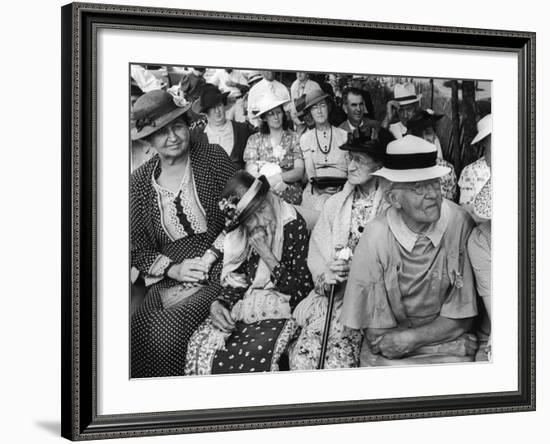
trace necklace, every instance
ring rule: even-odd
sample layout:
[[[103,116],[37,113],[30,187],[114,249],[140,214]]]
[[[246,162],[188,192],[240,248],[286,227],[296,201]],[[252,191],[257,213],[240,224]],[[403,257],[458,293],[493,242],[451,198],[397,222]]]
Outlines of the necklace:
[[[332,130],[332,126],[330,126],[330,137],[328,145],[329,146],[325,145],[323,149],[323,147],[321,147],[318,136],[318,132],[317,127],[315,130],[316,142],[319,149],[324,155],[325,157],[325,162],[329,161],[328,160],[328,154],[330,153],[332,144],[332,137],[333,135]],[[323,132],[325,136],[326,139],[326,137],[325,132]]]

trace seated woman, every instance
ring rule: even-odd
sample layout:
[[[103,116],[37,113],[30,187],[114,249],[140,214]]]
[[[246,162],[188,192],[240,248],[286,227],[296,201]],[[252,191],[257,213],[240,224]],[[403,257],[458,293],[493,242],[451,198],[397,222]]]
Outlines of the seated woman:
[[[131,378],[183,375],[187,342],[193,332],[207,316],[211,302],[219,295],[220,256],[223,244],[224,217],[218,206],[218,199],[228,178],[234,174],[235,166],[220,146],[190,143],[187,114],[191,103],[177,102],[167,91],[155,90],[141,96],[134,104],[131,136],[132,140],[145,140],[157,153],[132,173],[130,187],[131,263],[140,273],[148,289],[144,301],[131,318]]]
[[[305,222],[293,207],[269,191],[269,183],[264,176],[256,178],[243,170],[228,181],[220,205],[227,216],[227,232],[224,244],[225,253],[221,279],[223,290],[210,307],[210,316],[189,341],[185,374],[212,374],[273,371],[279,370],[279,360],[296,331],[296,325],[291,316],[292,309],[311,291],[312,284],[306,261],[308,238]]]
[[[290,130],[287,117],[282,106],[289,101],[277,99],[273,94],[265,94],[258,103],[259,112],[255,116],[261,119],[260,132],[251,136],[248,140],[243,156],[247,171],[255,177],[262,175],[266,176],[271,186],[271,190],[285,201],[295,205],[300,204],[302,197],[302,180],[304,172],[304,163],[297,134]]]
[[[491,179],[489,179],[475,198],[473,204],[473,211],[477,220],[481,221],[473,230],[468,240],[467,247],[468,252],[474,273],[477,292],[479,297],[481,298],[483,311],[480,308],[480,317],[477,328],[479,347],[476,357],[476,361],[485,361],[490,359],[491,307],[491,218],[492,214]]]
[[[300,139],[300,144],[303,154],[305,165],[306,175],[309,182],[303,192],[302,207],[316,211],[321,211],[326,200],[341,189],[347,178],[347,161],[345,152],[339,149],[347,140],[347,132],[330,124],[329,115],[331,104],[328,100],[329,95],[318,89],[306,94],[304,110],[305,115],[310,115],[316,125],[313,129],[304,133]]]
[[[348,158],[348,181],[342,190],[327,200],[319,219],[313,230],[309,246],[308,265],[315,283],[315,288],[306,299],[301,302],[294,312],[294,316],[298,324],[302,329],[298,339],[291,346],[289,354],[290,368],[294,370],[315,369],[320,358],[321,339],[323,335],[325,319],[327,315],[327,295],[332,285],[336,286],[335,304],[330,327],[330,331],[324,368],[341,368],[358,367],[362,337],[361,330],[345,328],[340,320],[340,316],[351,256],[369,221],[386,208],[383,191],[383,179],[372,175],[381,166],[387,140],[369,141],[367,135],[356,133],[350,133],[348,142],[339,149],[346,151]]]

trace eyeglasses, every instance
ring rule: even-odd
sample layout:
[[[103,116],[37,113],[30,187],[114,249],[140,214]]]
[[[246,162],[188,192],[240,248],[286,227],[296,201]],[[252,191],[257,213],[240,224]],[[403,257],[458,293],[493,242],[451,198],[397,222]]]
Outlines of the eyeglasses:
[[[311,110],[315,110],[326,109],[328,106],[326,102],[325,101],[321,101],[321,102],[315,104],[311,106]]]
[[[415,183],[410,185],[393,185],[392,188],[395,189],[401,189],[408,190],[413,192],[419,196],[425,196],[429,192],[433,191],[434,192],[441,192],[441,187],[439,178],[434,180],[424,181]]]
[[[356,154],[347,153],[346,157],[348,162],[348,164],[350,164],[355,161],[356,165],[370,167],[368,168],[373,169],[378,166],[377,162],[371,159],[368,159],[360,156]]]

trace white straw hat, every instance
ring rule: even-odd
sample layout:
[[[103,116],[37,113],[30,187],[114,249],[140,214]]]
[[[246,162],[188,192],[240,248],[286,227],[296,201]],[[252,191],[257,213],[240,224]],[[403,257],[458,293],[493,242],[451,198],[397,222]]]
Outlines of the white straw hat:
[[[280,106],[282,106],[289,102],[289,100],[281,100],[276,97],[273,93],[267,93],[261,96],[257,105],[257,112],[255,113],[255,117],[260,117],[264,114]]]
[[[470,145],[474,145],[479,142],[492,133],[492,114],[488,114],[478,121],[477,126],[478,132],[472,141]]]
[[[417,95],[414,84],[410,83],[403,84],[396,84],[394,87],[394,100],[398,101],[400,105],[406,105],[414,103],[419,102],[422,96],[422,94]]]
[[[407,135],[402,138],[392,141],[387,145],[385,158],[383,163],[384,167],[373,173],[373,175],[381,176],[392,182],[414,182],[428,180],[437,178],[447,175],[451,170],[447,167],[436,165],[437,155],[437,147],[423,139],[412,135]]]

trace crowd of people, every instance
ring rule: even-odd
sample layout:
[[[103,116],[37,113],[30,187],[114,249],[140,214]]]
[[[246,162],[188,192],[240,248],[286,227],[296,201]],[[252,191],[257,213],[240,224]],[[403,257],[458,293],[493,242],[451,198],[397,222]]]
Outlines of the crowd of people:
[[[270,71],[214,70],[205,78],[205,68],[188,69],[174,86],[150,77],[145,67],[132,67],[132,77],[141,91],[132,105],[131,139],[147,147],[149,155],[141,158],[131,175],[130,194],[132,289],[143,289],[144,298],[131,311],[131,377],[149,377],[477,361],[490,360],[491,278],[491,114],[479,118],[478,132],[470,146],[481,147],[482,157],[463,169],[458,179],[453,165],[444,159],[436,127],[442,115],[421,107],[421,98],[412,83],[396,84],[382,120],[375,117],[369,91],[352,86],[344,87],[337,98],[329,78],[315,79],[300,71],[289,89]]]

